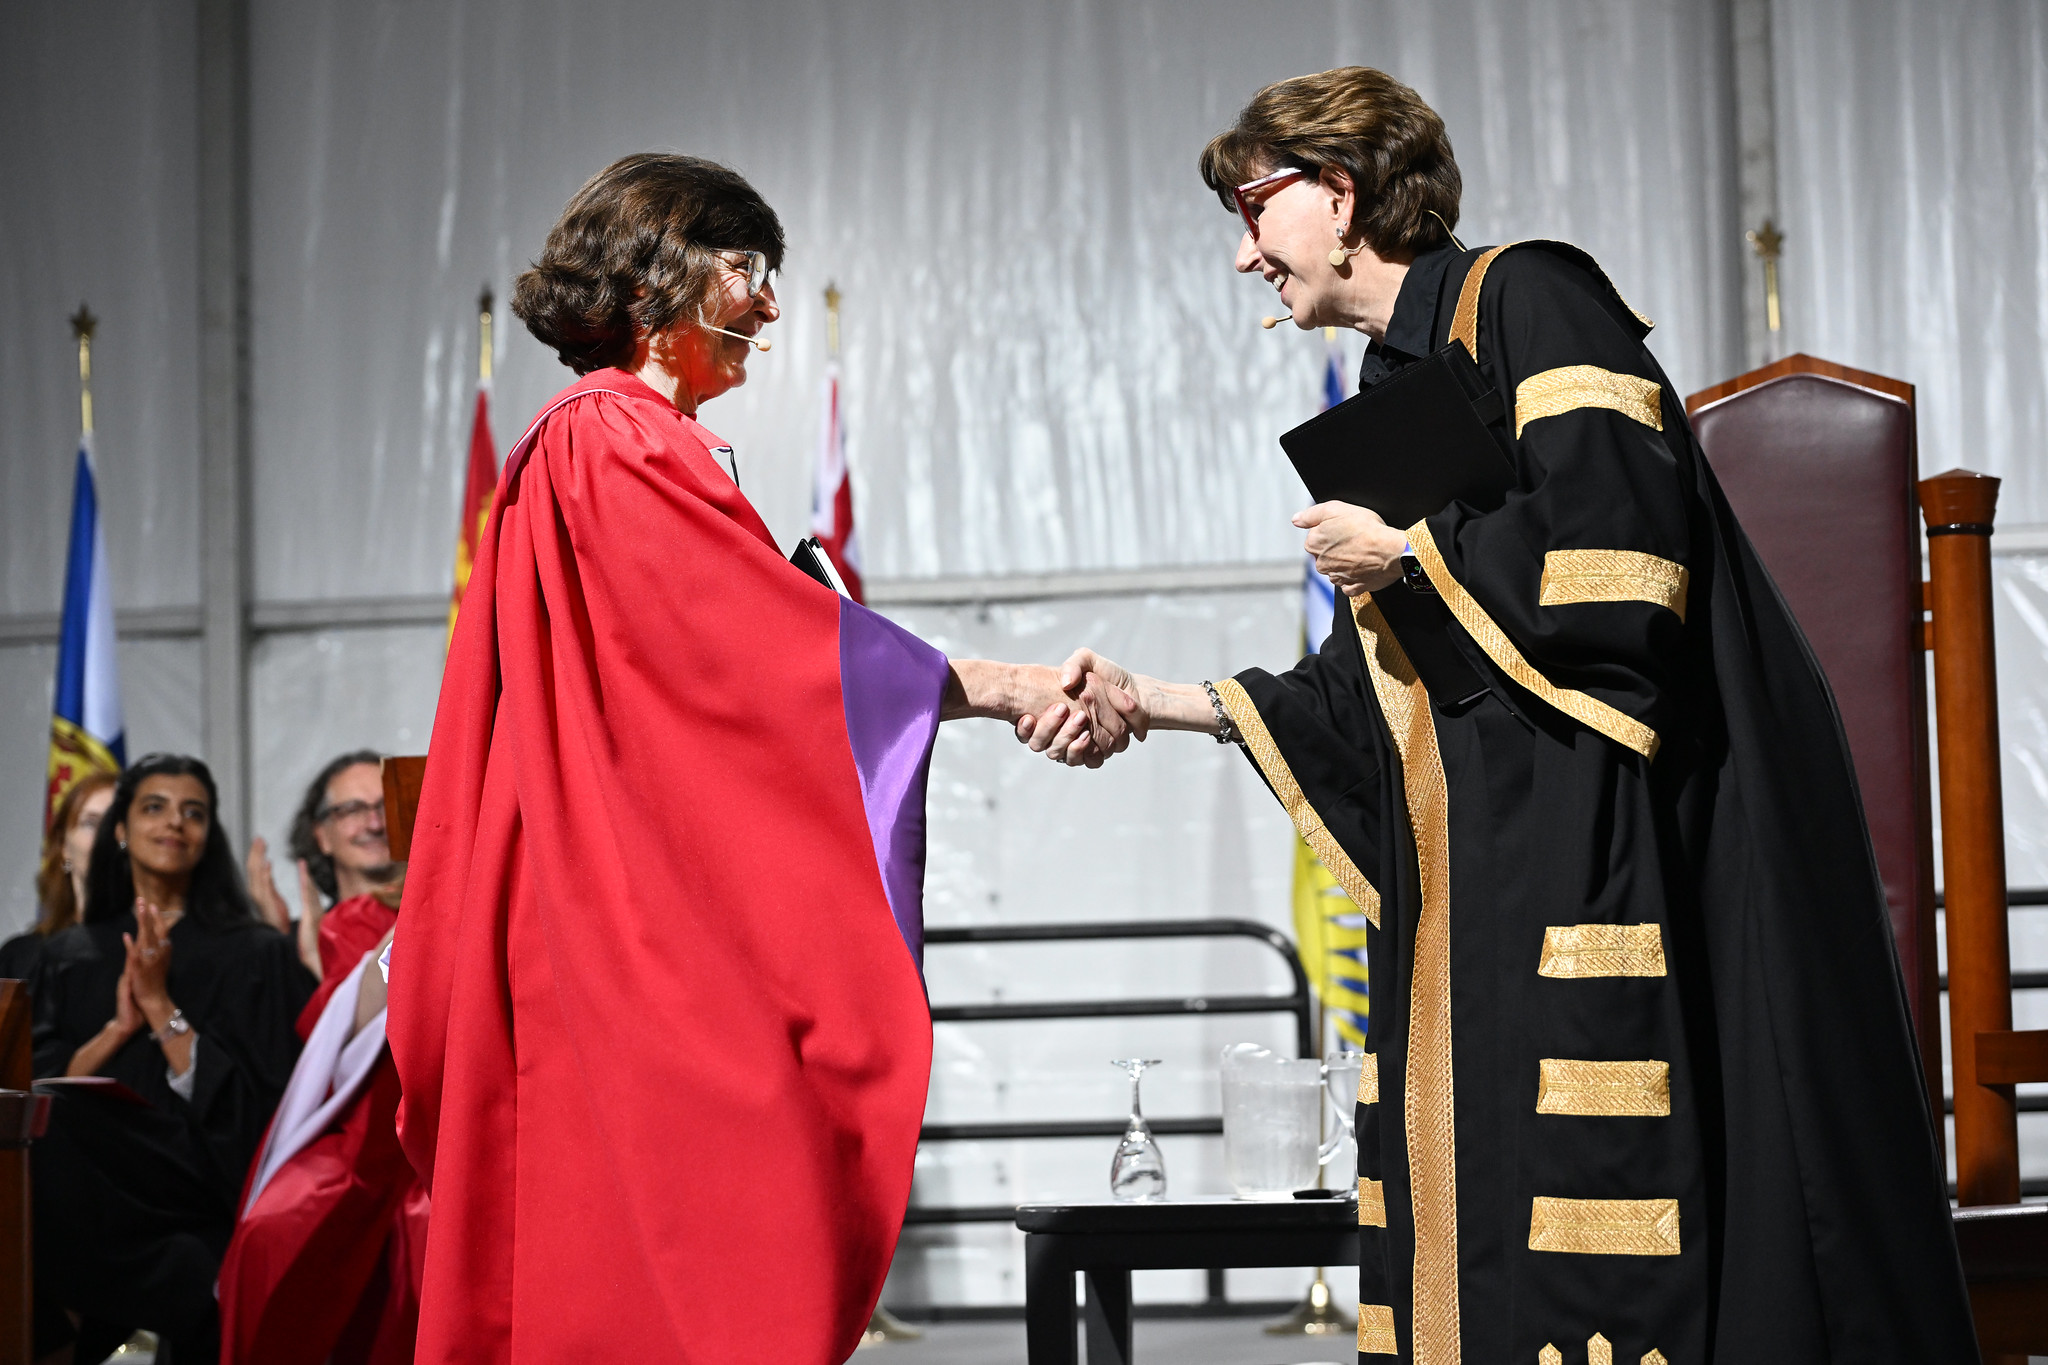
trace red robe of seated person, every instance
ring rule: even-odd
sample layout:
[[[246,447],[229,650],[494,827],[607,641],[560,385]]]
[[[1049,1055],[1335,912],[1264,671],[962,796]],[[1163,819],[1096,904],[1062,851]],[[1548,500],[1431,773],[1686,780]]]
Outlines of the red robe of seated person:
[[[275,1170],[252,1199],[245,1188],[244,1208],[221,1269],[222,1365],[402,1365],[412,1361],[429,1201],[396,1137],[398,1077],[387,1050],[374,1064],[346,1111]],[[319,926],[323,983],[298,1020],[301,1039],[309,1038],[335,991],[397,921],[397,912],[366,894],[337,904]],[[274,1129],[249,1177],[256,1180],[279,1136]],[[353,996],[334,1002],[353,1014]]]
[[[794,569],[711,451],[723,443],[627,373],[601,369],[565,391],[510,454],[449,653],[412,844],[403,914],[391,954],[389,1039],[403,1083],[401,1137],[434,1196],[418,1342],[419,1361],[639,1361],[837,1365],[854,1350],[889,1267],[907,1201],[929,1073],[931,1030],[920,971],[924,785],[947,669],[943,655]]]

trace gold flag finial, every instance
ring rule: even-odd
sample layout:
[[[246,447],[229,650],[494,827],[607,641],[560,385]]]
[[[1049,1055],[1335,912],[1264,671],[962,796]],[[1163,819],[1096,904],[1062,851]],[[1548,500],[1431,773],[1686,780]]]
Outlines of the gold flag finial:
[[[93,411],[91,389],[91,343],[99,320],[90,311],[82,300],[79,311],[69,319],[77,341],[79,370],[81,389],[81,413],[82,431],[86,434],[93,432]]]
[[[843,296],[834,283],[828,283],[824,293],[827,310],[828,354],[831,358],[837,358],[840,350],[840,305]]]
[[[487,283],[481,291],[478,303],[479,315],[479,379],[481,384],[489,384],[492,378],[492,322],[494,299],[492,291]]]
[[[1747,239],[1763,262],[1765,279],[1767,329],[1774,333],[1781,330],[1781,308],[1777,264],[1782,252],[1783,235],[1767,217],[1759,228],[1750,230],[1745,234]]]

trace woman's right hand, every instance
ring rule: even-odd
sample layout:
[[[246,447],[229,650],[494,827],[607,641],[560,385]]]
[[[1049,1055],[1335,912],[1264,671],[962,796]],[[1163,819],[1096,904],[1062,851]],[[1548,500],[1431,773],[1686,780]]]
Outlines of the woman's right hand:
[[[124,1043],[144,1026],[145,1018],[135,997],[133,975],[126,966],[116,985],[115,1016],[106,1028],[118,1036],[120,1042]]]

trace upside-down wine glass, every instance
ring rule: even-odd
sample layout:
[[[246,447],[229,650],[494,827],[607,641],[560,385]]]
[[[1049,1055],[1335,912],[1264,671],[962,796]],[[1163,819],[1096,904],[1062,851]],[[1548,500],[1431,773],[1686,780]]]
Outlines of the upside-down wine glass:
[[[1166,1177],[1162,1155],[1143,1116],[1140,1103],[1140,1079],[1145,1069],[1161,1064],[1159,1059],[1115,1059],[1112,1064],[1125,1068],[1131,1078],[1131,1105],[1127,1127],[1113,1159],[1111,1170],[1111,1193],[1116,1200],[1127,1202],[1151,1202],[1165,1199]]]

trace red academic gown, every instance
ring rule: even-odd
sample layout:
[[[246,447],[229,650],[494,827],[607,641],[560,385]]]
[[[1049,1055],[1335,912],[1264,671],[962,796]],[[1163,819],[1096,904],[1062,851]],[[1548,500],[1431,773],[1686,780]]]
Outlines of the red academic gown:
[[[390,976],[389,1038],[403,1083],[401,1137],[434,1194],[417,1353],[421,1362],[658,1360],[836,1365],[853,1351],[886,1275],[907,1201],[930,1064],[931,1026],[920,973],[923,788],[947,667],[941,654],[793,569],[712,452],[723,443],[629,374],[603,369],[566,389],[509,457],[451,647],[432,738]]]
[[[428,1215],[428,1197],[397,1141],[398,1075],[387,1050],[343,1118],[282,1166],[239,1220],[220,1272],[223,1365],[401,1365],[412,1360]],[[324,980],[298,1020],[298,1034],[307,1039],[337,986],[396,922],[398,913],[369,894],[338,903],[322,920],[318,939]]]

